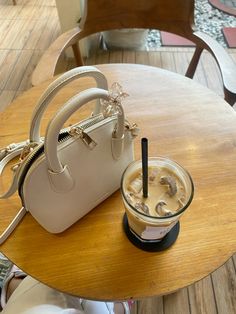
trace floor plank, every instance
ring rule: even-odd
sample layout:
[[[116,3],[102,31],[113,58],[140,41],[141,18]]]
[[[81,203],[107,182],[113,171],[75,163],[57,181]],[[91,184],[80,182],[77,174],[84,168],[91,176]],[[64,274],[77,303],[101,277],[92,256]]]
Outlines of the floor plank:
[[[0,18],[0,33],[1,43],[4,40],[10,29],[13,22],[11,19],[6,19]],[[1,13],[1,9],[0,11]]]
[[[112,63],[122,63],[123,57],[123,51],[121,50],[119,51],[110,51],[109,54],[109,61],[107,62]]]
[[[96,53],[95,56],[95,60],[94,58],[95,64],[100,64],[109,63],[110,55],[108,51],[98,51],[97,55]]]
[[[43,52],[44,51],[38,50],[32,50],[32,53],[28,63],[25,68],[24,74],[22,78],[18,87],[18,91],[25,91],[28,89],[32,87],[31,81],[31,77],[32,73],[40,58]]]
[[[217,309],[215,301],[211,278],[212,277],[208,276],[207,277],[192,285],[188,287],[189,296],[189,300],[191,312],[191,314],[217,314]]]
[[[164,69],[176,72],[175,62],[174,57],[174,52],[161,52],[161,64],[163,69],[164,67]]]
[[[163,297],[152,297],[154,298],[150,298],[144,299],[138,302],[137,310],[137,314],[145,314],[149,313],[154,314],[164,314],[164,308]]]
[[[5,86],[5,89],[10,90],[18,90],[19,86],[20,86],[21,82],[25,76],[25,70],[23,73],[21,70],[22,68],[26,69],[29,64],[30,60],[32,56],[33,52],[32,50],[22,50],[19,56],[14,65],[14,67],[12,70],[12,71],[9,76]]]
[[[236,312],[236,290],[235,269],[232,258],[216,271],[212,274],[212,278],[215,295],[216,303],[218,311],[219,314],[235,314]]]
[[[122,62],[125,63],[135,63],[136,60],[135,59],[136,55],[135,57],[135,51],[125,50],[123,52],[123,57]]]
[[[167,295],[163,297],[164,303],[164,314],[174,314],[179,313],[190,314],[190,308],[188,296],[188,292],[187,288],[184,288],[174,293]]]
[[[235,270],[236,272],[236,253],[232,258],[234,264]]]
[[[157,51],[153,52],[154,51],[150,52],[149,53],[149,61],[150,65],[157,67],[160,67],[161,69],[162,65],[161,52]]]
[[[186,53],[184,52],[177,52],[179,53],[174,53],[174,57],[175,67],[176,72],[182,75],[185,75],[186,69],[187,71],[188,61],[188,57]]]
[[[44,21],[46,21],[43,29],[42,30],[41,35],[38,40],[36,44],[34,49],[41,50],[45,51],[57,36],[59,36],[60,32],[60,27],[58,23],[57,19],[55,16],[55,11],[54,13],[51,9],[48,18]]]
[[[5,4],[5,6],[2,0],[0,3],[1,7],[0,14],[0,19],[13,19],[19,16],[19,14],[22,9],[22,7],[18,5],[14,7],[11,5],[9,5]]]
[[[32,20],[34,24],[34,26],[32,30],[31,37],[30,35],[24,47],[24,49],[37,49],[37,45],[39,42],[40,38],[42,38],[42,34],[44,30],[45,26],[45,20],[47,19],[40,19],[36,20]]]
[[[136,54],[135,63],[139,64],[143,64],[145,65],[150,64],[149,55],[147,51],[136,51]]]
[[[4,89],[8,80],[21,53],[21,51],[19,50],[0,50],[0,56],[3,55],[0,58],[1,59],[0,64],[1,71],[0,72],[0,89]],[[25,73],[23,72],[21,67],[21,73],[22,75]]]
[[[5,91],[0,91],[0,112],[4,111],[5,108],[13,101],[15,97],[16,91],[11,91],[3,90]]]
[[[204,86],[207,86],[207,82],[205,73],[203,69],[204,65],[204,62],[203,64],[201,57],[198,65],[194,76],[193,79]],[[194,52],[186,52],[189,63],[192,58],[193,54],[193,53]]]
[[[204,52],[201,57],[201,62],[203,66],[203,70],[206,78],[207,84],[208,87],[214,91],[219,95],[223,97],[223,91],[221,77],[218,67],[216,66],[216,62],[210,54],[211,53],[205,52]]]

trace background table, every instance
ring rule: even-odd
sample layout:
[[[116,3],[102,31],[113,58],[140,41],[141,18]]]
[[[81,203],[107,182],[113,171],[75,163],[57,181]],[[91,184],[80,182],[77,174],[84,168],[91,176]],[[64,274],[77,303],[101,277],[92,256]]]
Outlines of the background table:
[[[119,82],[130,96],[125,99],[123,103],[127,118],[132,122],[137,122],[142,131],[135,143],[135,157],[140,159],[140,146],[139,141],[141,137],[148,137],[150,145],[150,156],[164,155],[177,161],[191,173],[195,187],[194,200],[181,219],[181,227],[180,234],[175,244],[166,251],[153,253],[145,252],[132,245],[126,237],[122,228],[122,220],[124,209],[119,191],[62,234],[54,235],[47,232],[28,214],[7,241],[1,246],[0,250],[11,260],[29,274],[50,286],[65,292],[91,299],[106,300],[138,298],[169,293],[199,280],[222,265],[236,250],[236,114],[230,106],[211,91],[182,76],[157,68],[138,65],[118,64],[98,66],[106,75],[110,84],[115,81]],[[1,116],[1,133],[0,142],[1,146],[28,138],[30,118],[35,103],[48,83],[33,88],[18,98]],[[71,84],[56,97],[46,113],[42,127],[44,131],[50,116],[66,99],[87,86],[95,85],[92,79],[82,78]],[[0,201],[0,232],[2,232],[20,207],[20,201],[17,194],[9,199]],[[67,124],[75,122],[88,115],[88,107],[79,111]]]

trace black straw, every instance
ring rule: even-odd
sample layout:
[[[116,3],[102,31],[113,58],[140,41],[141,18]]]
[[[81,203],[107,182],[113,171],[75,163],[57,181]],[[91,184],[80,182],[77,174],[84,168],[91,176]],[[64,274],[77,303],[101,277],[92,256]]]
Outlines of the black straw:
[[[148,197],[148,140],[147,138],[143,138],[141,139],[142,157],[142,172],[143,190],[143,197],[146,198]]]

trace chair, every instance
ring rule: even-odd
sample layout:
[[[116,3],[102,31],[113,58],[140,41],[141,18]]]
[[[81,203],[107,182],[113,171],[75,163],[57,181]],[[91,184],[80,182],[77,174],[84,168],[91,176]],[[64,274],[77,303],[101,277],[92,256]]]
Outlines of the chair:
[[[194,76],[201,54],[204,49],[208,50],[215,59],[219,67],[222,78],[224,91],[225,99],[232,106],[236,100],[236,65],[224,48],[208,35],[196,30],[194,23],[194,0],[128,0],[105,0],[85,0],[85,5],[84,14],[80,22],[79,26],[63,34],[56,39],[44,54],[38,64],[32,76],[32,85],[37,85],[45,80],[53,77],[55,73],[57,64],[60,57],[68,47],[72,47],[75,59],[78,66],[84,65],[78,46],[78,42],[82,39],[92,34],[108,30],[127,28],[141,28],[156,29],[179,35],[190,40],[196,44],[196,48],[185,75],[190,78]]]

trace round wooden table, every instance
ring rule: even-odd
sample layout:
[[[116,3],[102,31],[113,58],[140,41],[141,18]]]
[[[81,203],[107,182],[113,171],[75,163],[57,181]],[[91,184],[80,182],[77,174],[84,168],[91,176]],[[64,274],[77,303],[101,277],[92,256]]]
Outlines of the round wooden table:
[[[120,192],[118,191],[78,222],[66,231],[57,235],[48,233],[28,214],[6,242],[1,246],[0,250],[12,261],[30,275],[42,282],[61,291],[89,299],[106,300],[133,299],[169,293],[191,284],[208,275],[228,260],[236,250],[236,113],[226,102],[211,91],[189,79],[171,72],[148,66],[123,64],[98,65],[105,74],[110,84],[116,80],[130,96],[122,102],[128,119],[138,124],[141,131],[135,142],[135,157],[140,159],[140,137],[149,137],[149,156],[163,155],[175,160],[190,172],[195,186],[195,193],[193,201],[189,208],[181,218],[179,237],[173,246],[162,252],[145,252],[136,247],[127,239],[122,227],[123,207]],[[49,82],[28,91],[14,101],[5,112],[1,113],[1,146],[27,139],[31,114],[37,99]],[[66,99],[87,86],[95,86],[94,80],[83,78],[72,83],[57,96],[46,113],[42,123],[44,130],[50,116]],[[0,233],[4,230],[21,205],[17,192],[12,198],[0,201]],[[88,115],[88,107],[73,117],[72,123]]]

